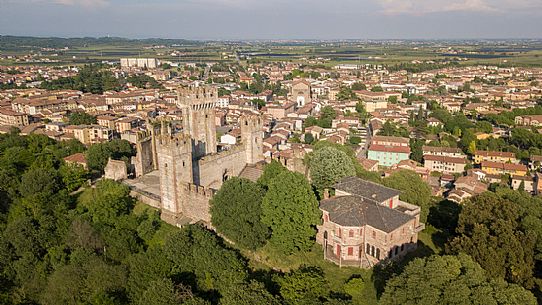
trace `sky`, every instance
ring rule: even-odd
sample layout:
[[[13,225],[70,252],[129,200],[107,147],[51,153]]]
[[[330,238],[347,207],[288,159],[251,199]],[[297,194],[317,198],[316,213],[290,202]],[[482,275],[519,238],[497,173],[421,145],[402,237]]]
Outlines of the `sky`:
[[[151,0],[0,0],[0,35],[75,37],[91,36],[96,37],[111,36],[131,38],[174,38],[219,40],[238,39],[450,39],[501,38],[542,38],[542,0]]]

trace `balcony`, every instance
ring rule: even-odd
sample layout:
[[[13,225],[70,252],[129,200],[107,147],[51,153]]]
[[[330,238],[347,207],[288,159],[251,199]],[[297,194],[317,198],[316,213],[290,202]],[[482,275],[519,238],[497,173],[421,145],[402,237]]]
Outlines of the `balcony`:
[[[416,227],[414,228],[414,232],[417,233],[418,233],[422,231],[425,229],[425,225],[426,224],[422,223],[420,224]]]
[[[328,245],[325,250],[324,252],[325,258],[326,259],[340,266],[341,267],[349,267],[368,268],[372,268],[372,264],[371,266],[368,261],[362,259],[358,260],[348,260],[342,259],[336,255],[335,254],[332,246]]]

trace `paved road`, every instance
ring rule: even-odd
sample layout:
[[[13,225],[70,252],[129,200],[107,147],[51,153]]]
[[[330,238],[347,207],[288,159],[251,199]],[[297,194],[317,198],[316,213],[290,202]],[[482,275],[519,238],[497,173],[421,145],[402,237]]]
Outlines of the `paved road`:
[[[365,158],[367,157],[367,153],[368,147],[371,141],[371,134],[369,126],[365,127],[367,128],[360,129],[360,132],[362,136],[364,132],[365,133],[365,137],[360,144],[362,144],[361,145],[357,152],[357,157],[361,157]]]

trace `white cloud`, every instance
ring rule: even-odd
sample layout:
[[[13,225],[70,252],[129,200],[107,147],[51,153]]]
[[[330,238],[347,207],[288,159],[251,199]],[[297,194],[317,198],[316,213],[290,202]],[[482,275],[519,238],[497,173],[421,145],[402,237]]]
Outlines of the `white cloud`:
[[[383,14],[394,15],[404,14],[409,15],[421,15],[444,12],[465,12],[488,13],[505,13],[513,11],[528,12],[536,8],[542,8],[542,0],[375,0],[381,5]]]

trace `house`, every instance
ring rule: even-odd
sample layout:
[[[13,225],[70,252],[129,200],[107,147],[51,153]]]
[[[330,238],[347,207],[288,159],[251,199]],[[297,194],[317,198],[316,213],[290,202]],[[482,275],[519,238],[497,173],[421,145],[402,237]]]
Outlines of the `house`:
[[[526,115],[522,116],[516,116],[515,119],[515,123],[516,125],[527,126],[531,126],[538,127],[542,126],[542,115]]]
[[[317,226],[318,232],[316,238],[317,242],[324,247],[324,258],[342,266],[355,266],[368,269],[384,260],[398,260],[417,247],[418,232],[424,229],[425,225],[419,221],[420,213],[420,207],[399,200],[399,191],[355,177],[346,177],[334,186],[336,196],[322,200],[319,207],[322,212],[322,224]]]
[[[222,144],[231,145],[235,145],[240,141],[241,137],[241,130],[238,128],[236,128],[225,134],[220,137],[220,143]]]
[[[77,154],[73,154],[64,158],[65,163],[68,164],[72,164],[76,165],[81,166],[85,169],[87,169],[87,162],[85,154],[81,153],[75,153]]]
[[[528,192],[533,193],[535,189],[535,181],[533,177],[531,176],[512,176],[511,179],[511,186],[514,190],[518,190],[523,187],[523,190]]]
[[[433,155],[424,155],[423,160],[424,158],[424,167],[432,171],[446,173],[460,173],[464,172],[467,162],[467,158],[462,158],[445,156]]]
[[[542,156],[536,155],[531,155],[529,159],[529,168],[531,171],[535,171],[540,169],[542,162]]]
[[[115,128],[118,133],[122,133],[122,132],[130,130],[139,126],[140,126],[141,122],[142,121],[138,118],[132,117],[125,117],[115,121]]]
[[[374,136],[369,147],[368,152],[368,159],[378,161],[379,165],[388,167],[397,164],[401,161],[409,159],[410,153],[409,140],[408,138],[394,137],[378,136]]]
[[[474,158],[474,162],[477,163],[481,163],[484,161],[507,163],[505,162],[517,164],[520,161],[516,159],[515,154],[510,152],[485,151],[476,150],[475,153]]]
[[[14,111],[10,109],[4,108],[0,108],[0,125],[9,126],[25,126],[29,125],[29,117],[26,113],[22,113]]]
[[[273,117],[277,119],[281,119],[285,117],[289,114],[294,113],[296,103],[292,102],[290,103],[286,103],[282,105],[272,104],[266,106],[266,113],[270,114]]]
[[[365,170],[373,172],[377,172],[378,170],[378,161],[366,159],[367,158],[357,158],[358,161]]]
[[[474,176],[463,176],[456,179],[454,186],[454,190],[450,191],[447,196],[447,200],[448,199],[455,202],[460,203],[464,200],[473,196],[487,191],[487,184],[480,181]]]
[[[498,162],[486,161],[482,161],[481,166],[482,170],[489,174],[496,175],[504,175],[506,174],[516,176],[524,176],[527,174],[528,170],[527,166],[520,164],[508,163]]]
[[[313,126],[305,128],[305,134],[308,133],[310,133],[313,137],[315,140],[319,140],[321,135],[323,131],[323,128],[315,125],[316,126]]]
[[[444,156],[458,158],[465,158],[467,157],[459,148],[443,147],[423,146],[422,149],[424,157],[425,155],[440,156]]]

